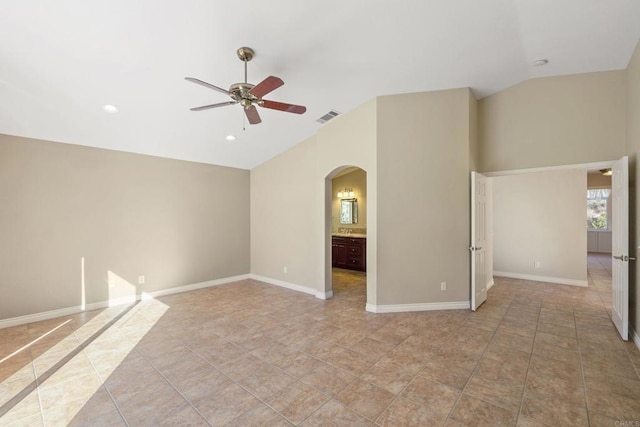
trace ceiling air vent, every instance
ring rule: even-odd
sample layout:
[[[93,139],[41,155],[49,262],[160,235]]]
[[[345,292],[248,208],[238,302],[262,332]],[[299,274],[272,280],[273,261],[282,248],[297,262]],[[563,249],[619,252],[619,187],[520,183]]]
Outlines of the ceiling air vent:
[[[323,124],[334,118],[340,114],[340,113],[334,110],[329,111],[329,112],[318,119],[316,121]]]

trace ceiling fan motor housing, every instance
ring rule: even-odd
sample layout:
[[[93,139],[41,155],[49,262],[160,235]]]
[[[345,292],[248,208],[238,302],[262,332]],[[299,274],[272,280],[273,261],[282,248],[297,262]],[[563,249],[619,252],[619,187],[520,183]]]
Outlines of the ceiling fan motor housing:
[[[248,83],[234,83],[229,89],[230,94],[231,98],[240,103],[243,107],[248,108],[254,103],[258,103],[259,98],[249,92],[255,85]]]

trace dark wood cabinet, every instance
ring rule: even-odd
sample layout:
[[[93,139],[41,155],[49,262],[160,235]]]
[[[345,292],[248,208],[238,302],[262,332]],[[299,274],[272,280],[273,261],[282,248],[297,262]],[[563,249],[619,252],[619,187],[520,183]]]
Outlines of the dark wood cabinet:
[[[346,243],[347,239],[340,237],[332,237],[332,266],[340,268],[346,268],[347,262],[347,247]]]
[[[366,271],[366,238],[352,237],[332,236],[332,266],[334,267],[362,271]]]

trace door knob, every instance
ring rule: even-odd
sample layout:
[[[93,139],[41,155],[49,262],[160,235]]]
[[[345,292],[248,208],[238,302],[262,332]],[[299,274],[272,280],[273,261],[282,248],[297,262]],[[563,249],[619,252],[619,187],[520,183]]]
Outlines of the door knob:
[[[620,255],[622,256],[613,256],[614,259],[617,259],[625,262],[632,261],[636,261],[636,259],[635,257],[631,257],[624,255]]]

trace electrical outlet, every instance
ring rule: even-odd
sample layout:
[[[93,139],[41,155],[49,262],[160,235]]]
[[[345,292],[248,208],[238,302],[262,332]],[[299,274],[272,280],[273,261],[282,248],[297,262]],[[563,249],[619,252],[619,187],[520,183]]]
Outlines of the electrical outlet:
[[[540,268],[540,261],[535,261],[534,264],[534,268]]]
[[[145,276],[138,276],[138,284],[144,284],[145,282]]]
[[[287,274],[286,273],[288,272],[288,270],[287,266],[283,266],[283,273]]]
[[[441,291],[446,291],[446,282],[441,282]]]

